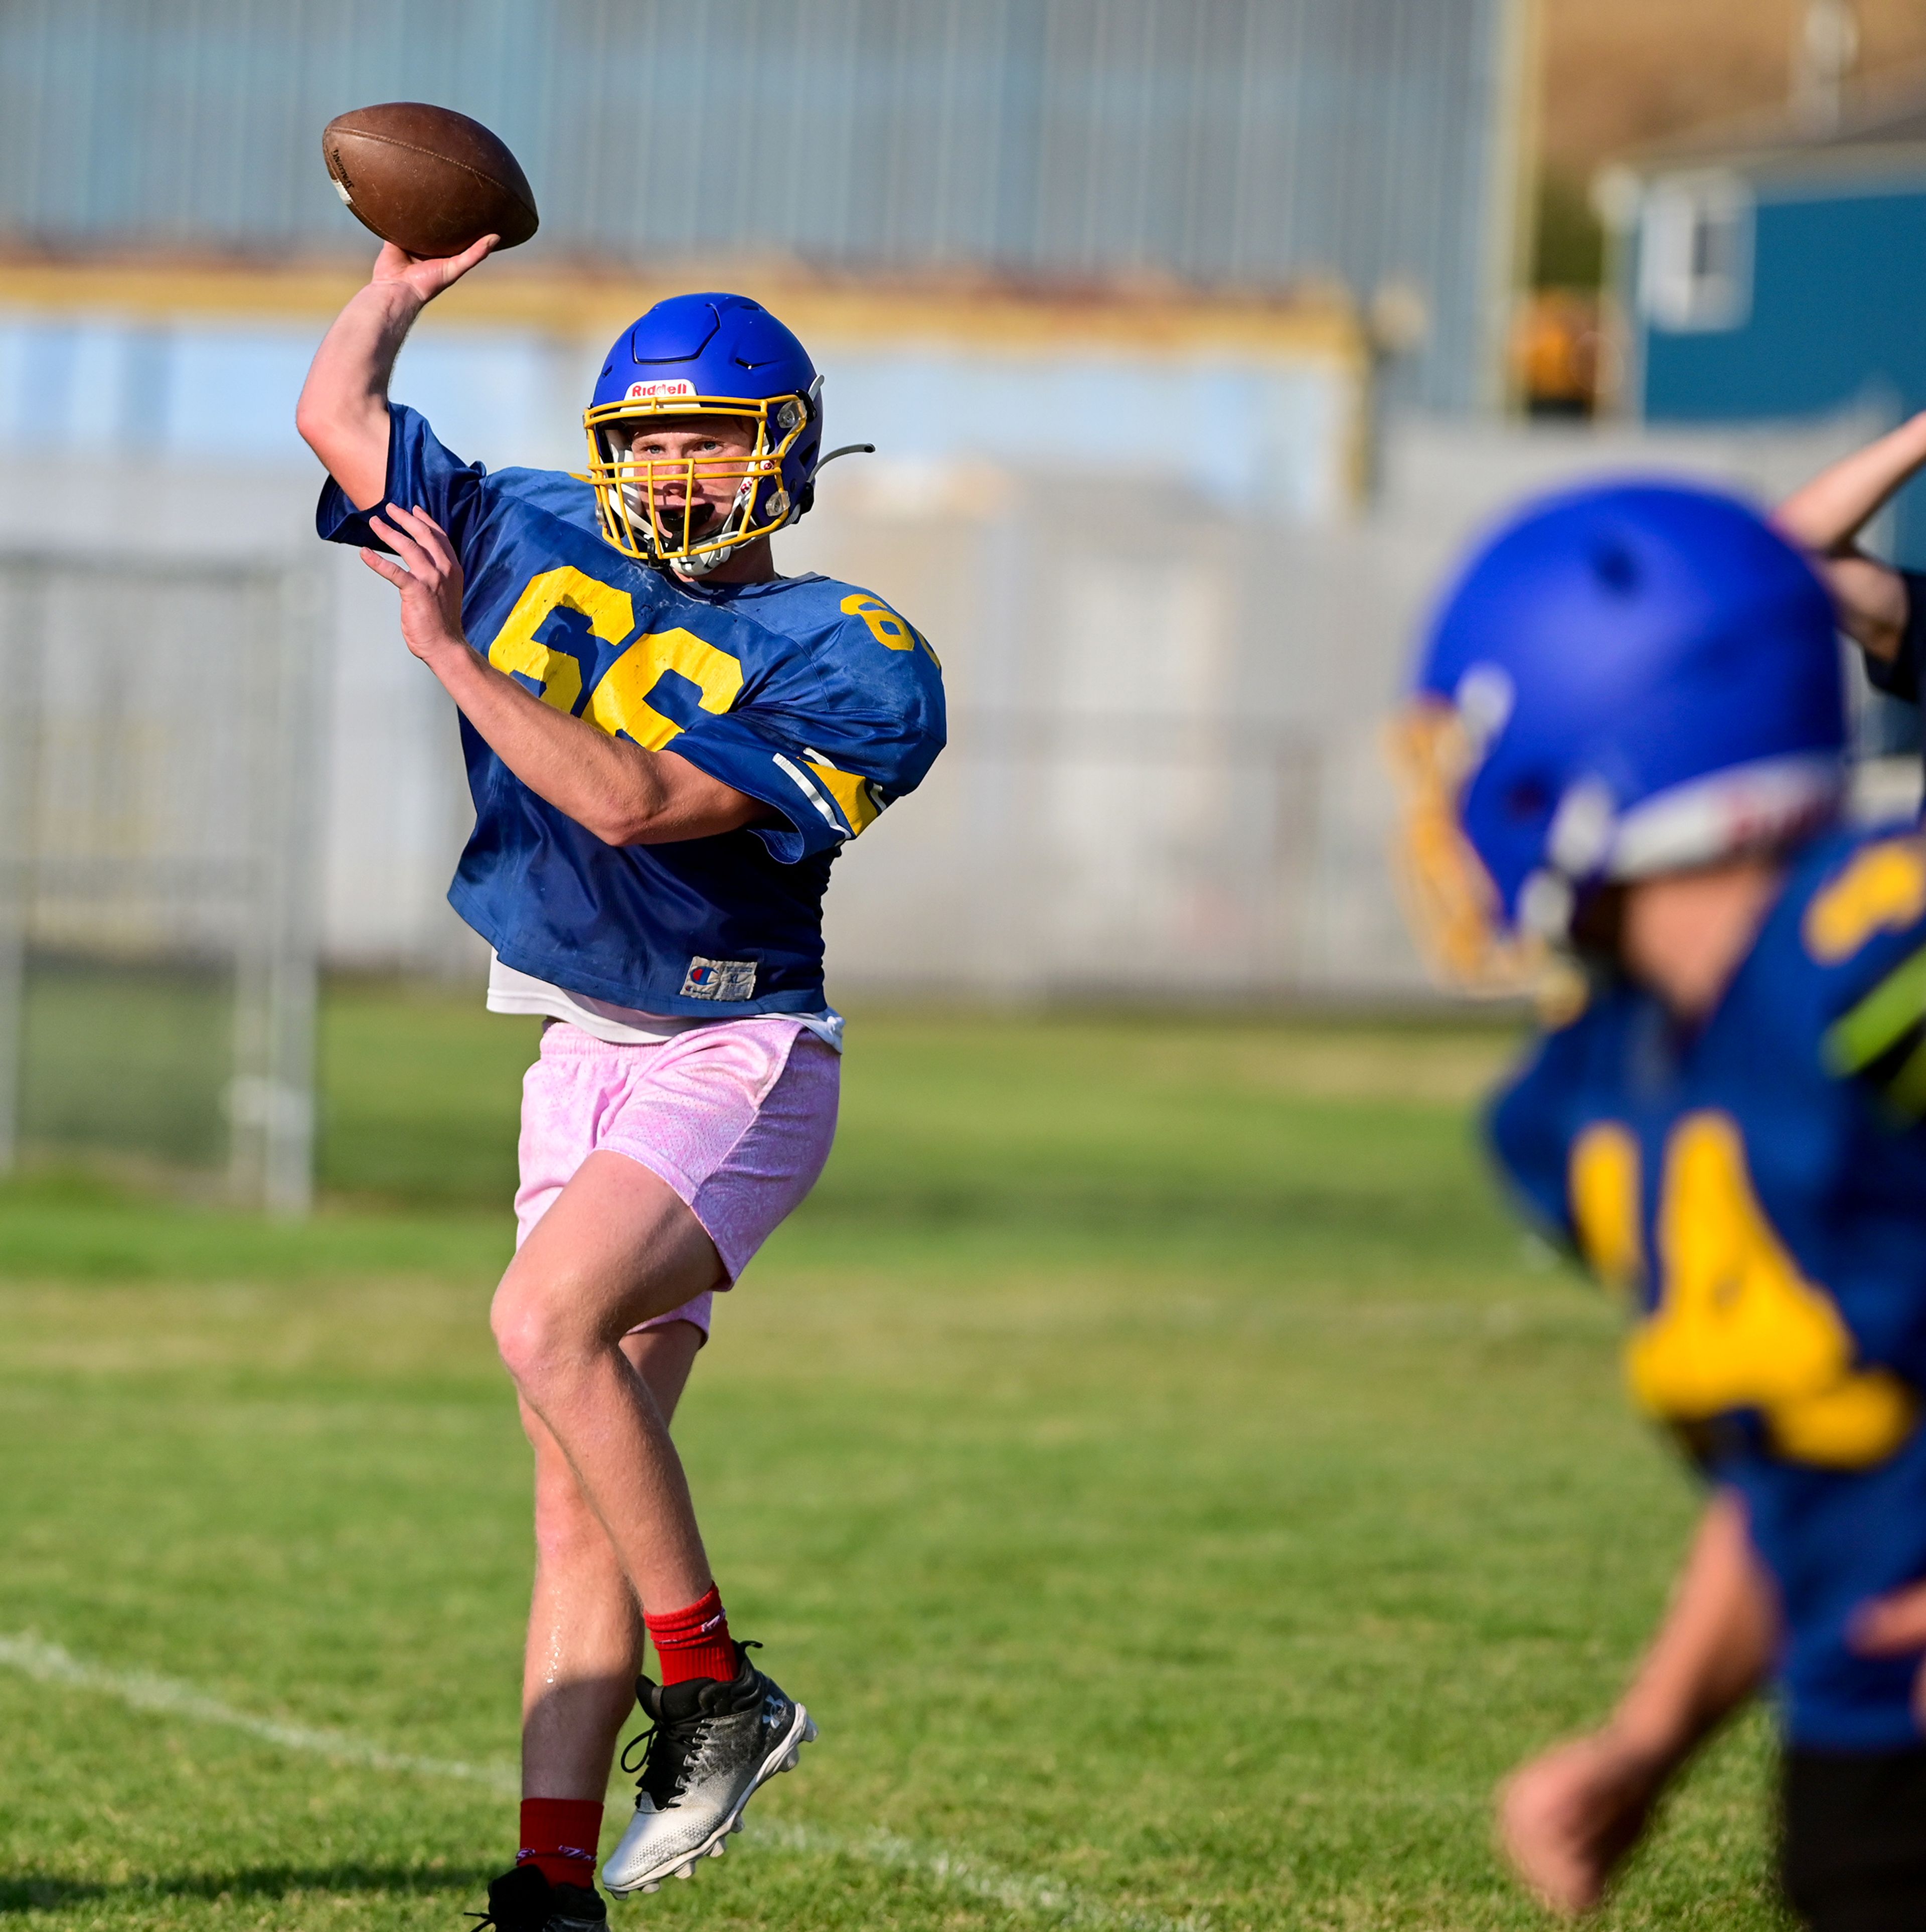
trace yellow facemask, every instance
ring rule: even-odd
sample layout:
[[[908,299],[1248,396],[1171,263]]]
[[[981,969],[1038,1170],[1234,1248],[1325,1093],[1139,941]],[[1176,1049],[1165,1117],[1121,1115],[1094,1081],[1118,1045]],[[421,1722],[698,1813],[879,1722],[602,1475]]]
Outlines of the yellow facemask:
[[[1498,889],[1462,830],[1458,808],[1481,760],[1478,748],[1459,710],[1441,700],[1415,700],[1394,722],[1387,735],[1387,754],[1400,791],[1400,823],[1393,852],[1393,869],[1408,926],[1432,975],[1454,991],[1480,998],[1547,994],[1548,981],[1568,982],[1571,973],[1541,938],[1505,932],[1500,921]]]
[[[795,395],[762,400],[700,396],[617,400],[585,412],[590,464],[583,479],[593,488],[603,533],[619,551],[640,562],[677,564],[685,575],[700,576],[723,562],[738,548],[778,530],[792,518],[797,506],[782,484],[782,464],[808,423],[807,399]],[[643,424],[672,428],[695,418],[738,420],[753,433],[747,454],[683,458],[635,458],[630,454],[631,437]],[[717,483],[728,486],[729,500],[719,516],[702,515]]]

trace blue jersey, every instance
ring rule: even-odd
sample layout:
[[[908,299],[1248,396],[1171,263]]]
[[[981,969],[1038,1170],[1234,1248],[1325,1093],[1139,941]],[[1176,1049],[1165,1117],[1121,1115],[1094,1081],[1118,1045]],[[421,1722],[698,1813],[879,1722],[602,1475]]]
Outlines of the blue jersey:
[[[769,821],[727,834],[663,844],[610,847],[523,784],[464,719],[462,735],[477,820],[448,896],[455,908],[510,966],[576,993],[651,1013],[714,1017],[815,1011],[824,1005],[821,907],[832,860],[887,806],[920,782],[945,742],[945,704],[936,654],[911,626],[865,591],[815,576],[702,594],[623,556],[600,536],[589,487],[563,473],[511,470],[493,476],[450,454],[415,412],[393,405],[385,501],[423,508],[450,536],[464,569],[463,625],[475,648],[544,702],[654,751],[666,748],[771,809]],[[331,480],[316,512],[324,538],[380,548],[366,520]]]
[[[1676,1430],[1712,1478],[1742,1492],[1754,1543],[1780,1593],[1787,1634],[1778,1672],[1792,1741],[1817,1748],[1872,1751],[1918,1744],[1922,1732],[1909,1701],[1919,1658],[1867,1659],[1851,1649],[1848,1622],[1868,1598],[1926,1576],[1926,1444],[1919,1392],[1926,1388],[1926,838],[1855,832],[1808,847],[1716,1010],[1696,1031],[1682,1032],[1652,996],[1623,982],[1603,993],[1574,1024],[1547,1036],[1493,1108],[1490,1127],[1499,1160],[1534,1209],[1629,1305],[1627,1376],[1640,1406]]]

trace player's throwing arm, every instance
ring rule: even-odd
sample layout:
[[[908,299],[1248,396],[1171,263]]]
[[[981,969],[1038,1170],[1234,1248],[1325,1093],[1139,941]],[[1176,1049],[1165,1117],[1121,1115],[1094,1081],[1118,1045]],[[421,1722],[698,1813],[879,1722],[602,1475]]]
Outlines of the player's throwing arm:
[[[821,906],[834,859],[927,772],[945,736],[940,666],[915,627],[867,590],[817,576],[780,577],[769,539],[810,508],[822,452],[822,383],[801,343],[753,299],[708,292],[658,303],[613,344],[584,418],[589,459],[583,476],[463,464],[387,391],[397,352],[419,310],[487,257],[487,235],[442,258],[420,258],[390,240],[318,351],[299,406],[299,428],[329,470],[317,523],[397,588],[404,640],[459,708],[477,820],[449,897],[493,950],[490,1009],[544,1017],[541,1057],[524,1082],[517,1252],[496,1293],[493,1322],[535,1454],[538,1560],[524,1676],[521,1829],[516,1865],[489,1886],[487,1922],[505,1932],[584,1932],[607,1919],[595,1880],[603,1797],[619,1730],[637,1696],[650,1722],[633,1817],[600,1874],[610,1892],[649,1892],[723,1851],[752,1795],[816,1734],[810,1714],[755,1665],[732,1633],[667,1424],[711,1325],[713,1305],[816,1178],[834,1131],[842,1024],[824,992]],[[411,122],[415,139],[472,137]],[[660,1677],[637,1676],[652,1641]],[[379,201],[361,172],[357,212]]]

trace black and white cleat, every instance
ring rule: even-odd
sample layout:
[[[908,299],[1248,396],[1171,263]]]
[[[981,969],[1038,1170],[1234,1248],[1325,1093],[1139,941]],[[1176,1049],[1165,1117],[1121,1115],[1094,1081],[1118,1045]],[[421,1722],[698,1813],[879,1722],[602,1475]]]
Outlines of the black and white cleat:
[[[645,1677],[638,1681],[638,1698],[654,1726],[624,1752],[624,1768],[637,1744],[645,1744],[635,1814],[624,1837],[602,1868],[601,1881],[614,1896],[654,1892],[668,1876],[690,1879],[700,1858],[723,1855],[728,1835],[741,1828],[741,1813],[756,1790],[772,1775],[795,1768],[802,1745],[814,1740],[818,1732],[807,1712],[748,1662],[746,1646],[738,1645],[738,1674],[728,1683],[704,1678],[665,1688]]]

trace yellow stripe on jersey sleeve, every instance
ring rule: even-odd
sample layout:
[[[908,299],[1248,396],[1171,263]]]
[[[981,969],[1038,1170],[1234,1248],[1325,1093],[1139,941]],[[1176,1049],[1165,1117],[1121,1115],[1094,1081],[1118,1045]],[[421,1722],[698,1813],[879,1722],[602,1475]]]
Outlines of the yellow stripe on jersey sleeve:
[[[1926,917],[1926,842],[1911,836],[1880,841],[1858,850],[1838,876],[1816,893],[1807,908],[1801,929],[1809,954],[1820,965],[1836,965],[1851,957],[1879,932],[1900,932]]]
[[[883,807],[870,781],[860,775],[843,771],[815,759],[805,759],[807,766],[834,799],[853,836],[858,836],[879,816]]]

